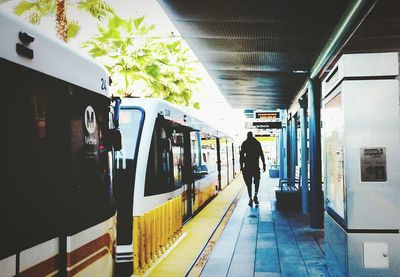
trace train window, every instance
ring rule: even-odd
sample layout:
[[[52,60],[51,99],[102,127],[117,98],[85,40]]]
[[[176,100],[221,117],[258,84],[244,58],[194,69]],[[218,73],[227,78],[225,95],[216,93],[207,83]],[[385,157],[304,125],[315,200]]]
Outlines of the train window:
[[[201,173],[202,169],[201,151],[199,139],[200,139],[200,134],[198,131],[194,131],[190,133],[191,147],[192,163],[192,167],[195,180],[196,179],[198,179],[202,177]]]
[[[67,232],[80,229],[84,226],[100,220],[99,216],[91,216],[110,212],[108,203],[110,203],[110,182],[109,153],[102,152],[101,134],[108,125],[109,104],[105,97],[81,89],[71,90],[69,84],[48,76],[0,59],[0,70],[3,75],[1,93],[11,95],[13,100],[0,108],[4,132],[1,137],[3,147],[2,158],[5,162],[0,168],[1,187],[0,200],[0,214],[3,226],[0,230],[0,258],[49,240]],[[96,113],[97,127],[89,120],[90,128],[94,128],[92,137],[84,134],[84,111],[90,104]],[[25,82],[15,82],[16,77]],[[89,112],[89,119],[94,118]]]
[[[69,142],[64,136],[68,131],[68,122],[64,104],[67,99],[66,86],[49,78],[48,83],[43,76],[6,61],[0,59],[0,70],[3,74],[2,79],[1,93],[12,96],[12,100],[2,106],[1,113],[3,132],[1,138],[3,147],[2,160],[6,161],[1,167],[0,172],[1,179],[0,210],[2,221],[2,227],[0,231],[0,258],[15,252],[56,237],[62,227],[62,211],[59,204],[62,200],[62,190],[68,178],[65,173],[65,163],[58,163],[58,161],[65,161],[68,157]],[[15,82],[17,75],[24,82]]]
[[[124,135],[123,146],[121,150],[117,154],[117,158],[119,159],[119,163],[123,163],[125,159],[132,160],[135,158],[138,147],[137,142],[138,144],[138,139],[140,135],[141,127],[143,123],[144,115],[144,110],[137,108],[131,109],[122,109],[120,112],[120,121],[119,119],[120,128]]]
[[[203,137],[201,140],[201,150],[203,154],[203,162],[207,167],[208,173],[212,173],[217,171],[217,158],[216,143],[216,139],[212,137]]]
[[[184,138],[183,133],[180,132],[174,129],[172,132],[172,148],[173,164],[174,180],[174,184],[175,188],[178,188],[182,186],[183,179],[184,155]]]
[[[109,128],[109,100],[101,95],[76,87],[70,86],[68,91],[69,95],[70,108],[71,150],[71,156],[73,184],[71,194],[71,198],[74,202],[71,223],[71,232],[81,231],[84,228],[100,222],[112,216],[115,210],[113,198],[112,179],[112,154],[105,145],[104,135]]]
[[[201,136],[200,132],[196,131],[196,139],[192,141],[192,151],[194,151],[198,153],[199,160],[195,161],[194,164],[195,164],[194,169],[194,174],[195,180],[200,179],[206,176],[210,176],[208,175],[214,171],[215,164],[214,166],[210,161],[209,156],[210,150],[211,143],[210,145],[210,140],[206,139],[202,139]]]
[[[172,191],[182,186],[183,181],[185,177],[184,171],[184,147],[185,143],[183,131],[181,127],[161,118],[158,118],[155,125],[149,155],[146,175],[145,196],[153,195]]]
[[[171,135],[171,131],[168,127],[168,123],[162,118],[157,118],[152,136],[146,175],[145,196],[153,195],[168,192],[174,190],[173,161]]]
[[[47,98],[46,96],[43,92],[37,91],[33,93],[32,102],[34,117],[38,134],[38,138],[41,142],[45,139],[46,135],[46,116]]]
[[[114,184],[115,197],[117,200],[117,222],[118,226],[117,230],[118,244],[130,244],[132,241],[132,220],[133,198],[135,180],[135,176],[137,160],[137,151],[138,149],[144,117],[144,111],[139,108],[133,108],[131,109],[121,109],[120,114],[119,126],[123,136],[122,145],[122,149],[116,153],[116,164]]]

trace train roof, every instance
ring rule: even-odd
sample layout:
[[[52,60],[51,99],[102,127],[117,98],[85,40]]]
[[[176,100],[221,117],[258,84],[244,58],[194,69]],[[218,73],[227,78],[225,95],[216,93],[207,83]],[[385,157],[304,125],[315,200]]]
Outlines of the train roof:
[[[4,59],[23,66],[70,83],[87,89],[109,97],[109,75],[106,69],[89,58],[83,55],[70,47],[65,43],[40,32],[37,28],[23,21],[13,14],[0,10],[0,35],[1,39],[0,48],[0,58]]]
[[[165,119],[170,120],[179,124],[196,130],[200,130],[208,133],[211,135],[219,137],[226,137],[227,135],[214,127],[210,124],[205,122],[184,109],[173,104],[160,99],[152,98],[123,98],[121,104],[121,108],[139,107],[143,109],[146,113],[146,118],[148,112],[156,117],[159,115],[164,117]]]

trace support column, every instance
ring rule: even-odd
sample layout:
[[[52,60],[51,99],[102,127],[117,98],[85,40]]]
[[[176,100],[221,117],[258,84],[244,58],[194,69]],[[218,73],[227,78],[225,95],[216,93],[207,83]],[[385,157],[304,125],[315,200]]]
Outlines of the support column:
[[[282,123],[282,126],[280,130],[280,136],[279,134],[280,144],[280,151],[279,149],[280,154],[280,158],[279,165],[280,165],[279,170],[279,175],[281,179],[285,179],[288,178],[287,171],[287,110],[280,110],[280,119]]]
[[[323,201],[323,197],[321,177],[321,125],[320,121],[321,119],[320,115],[321,109],[321,84],[319,79],[310,79],[308,83],[308,90],[309,130],[310,150],[309,148],[310,166],[310,222],[311,228],[316,228],[318,229],[323,228],[324,208]]]
[[[309,197],[308,192],[309,194],[308,181],[308,160],[307,137],[307,99],[303,97],[299,99],[300,109],[299,114],[300,120],[301,138],[301,177],[300,181],[302,198],[302,213],[306,215],[309,211]]]
[[[284,156],[283,139],[283,129],[282,127],[279,131],[279,176],[280,178],[284,178]]]
[[[297,114],[295,114],[291,116],[290,127],[290,177],[291,179],[295,179],[296,175],[297,155]]]
[[[286,174],[287,178],[291,178],[292,177],[291,168],[291,147],[292,137],[291,139],[292,131],[292,123],[290,114],[288,114],[287,117],[286,137],[286,160]]]

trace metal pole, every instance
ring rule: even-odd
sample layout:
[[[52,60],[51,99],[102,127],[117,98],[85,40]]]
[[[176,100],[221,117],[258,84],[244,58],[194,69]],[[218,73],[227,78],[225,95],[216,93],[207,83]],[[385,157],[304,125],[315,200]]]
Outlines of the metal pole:
[[[310,73],[310,78],[314,79],[321,71],[327,64],[329,64],[340,51],[358,28],[366,17],[376,4],[379,0],[352,0],[348,7],[339,21],[338,25],[335,28],[313,66]]]
[[[300,117],[301,139],[301,181],[300,179],[302,198],[302,210],[303,214],[307,214],[309,211],[309,205],[308,203],[309,199],[308,195],[309,191],[308,184],[308,157],[307,152],[308,154],[307,143],[307,99],[303,98],[304,96],[299,100],[300,108]]]
[[[288,178],[287,171],[287,127],[288,129],[287,122],[287,110],[281,110],[280,115],[281,120],[282,124],[282,127],[280,131],[280,178],[284,179]]]
[[[283,136],[283,127],[281,127],[281,129],[279,131],[279,165],[279,176],[280,178],[284,178],[284,168],[283,163],[284,165],[284,159]]]
[[[291,153],[290,151],[290,173],[291,171],[290,177],[293,179],[295,179],[296,172],[297,158],[297,114],[296,114],[292,116],[291,123],[291,128],[290,133],[291,131],[290,142],[291,146],[290,149]]]
[[[321,167],[321,119],[320,115],[321,109],[321,84],[319,79],[310,79],[308,89],[309,128],[310,150],[310,192],[310,224],[312,228],[323,228],[324,207],[323,202]]]
[[[292,149],[291,150],[292,136],[292,123],[290,115],[288,115],[286,131],[286,155],[287,153],[286,164],[287,178],[292,178],[291,161],[292,157],[291,153]]]

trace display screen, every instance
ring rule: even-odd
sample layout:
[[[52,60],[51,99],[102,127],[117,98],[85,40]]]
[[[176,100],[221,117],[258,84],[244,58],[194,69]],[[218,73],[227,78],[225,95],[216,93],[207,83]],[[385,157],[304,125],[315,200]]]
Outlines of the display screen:
[[[256,112],[256,118],[269,119],[279,119],[279,112]]]

